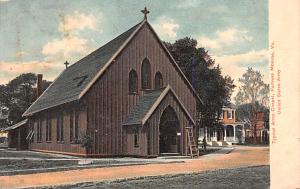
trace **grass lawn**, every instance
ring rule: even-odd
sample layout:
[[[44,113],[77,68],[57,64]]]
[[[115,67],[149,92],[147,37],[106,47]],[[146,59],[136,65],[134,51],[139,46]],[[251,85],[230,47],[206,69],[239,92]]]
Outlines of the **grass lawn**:
[[[21,170],[28,169],[47,168],[58,167],[69,166],[78,164],[78,161],[74,160],[54,160],[56,161],[49,160],[31,160],[23,159],[19,160],[5,159],[1,159],[0,162],[0,170],[5,171]]]

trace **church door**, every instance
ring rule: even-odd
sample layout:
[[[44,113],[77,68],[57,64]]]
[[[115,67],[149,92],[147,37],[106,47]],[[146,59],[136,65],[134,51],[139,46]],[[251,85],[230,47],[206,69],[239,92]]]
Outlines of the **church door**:
[[[180,131],[179,121],[177,116],[176,113],[173,108],[169,106],[164,111],[160,119],[159,130],[159,152],[162,153],[180,153],[180,136],[177,135]]]

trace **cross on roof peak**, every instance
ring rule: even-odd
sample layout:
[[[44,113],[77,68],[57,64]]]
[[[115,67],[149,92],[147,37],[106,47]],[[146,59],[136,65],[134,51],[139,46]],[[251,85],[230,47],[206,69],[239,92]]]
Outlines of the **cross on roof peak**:
[[[64,63],[66,67],[67,70],[67,68],[70,63],[67,61]]]
[[[142,10],[141,11],[144,15],[144,20],[147,20],[147,14],[151,13],[150,12],[145,5],[145,8]]]

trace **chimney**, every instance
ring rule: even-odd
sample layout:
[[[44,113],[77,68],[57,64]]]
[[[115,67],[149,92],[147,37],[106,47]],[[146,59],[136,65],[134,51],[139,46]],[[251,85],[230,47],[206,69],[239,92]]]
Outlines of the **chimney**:
[[[41,74],[37,74],[37,81],[36,94],[36,98],[38,98],[42,93],[42,79],[43,75]]]

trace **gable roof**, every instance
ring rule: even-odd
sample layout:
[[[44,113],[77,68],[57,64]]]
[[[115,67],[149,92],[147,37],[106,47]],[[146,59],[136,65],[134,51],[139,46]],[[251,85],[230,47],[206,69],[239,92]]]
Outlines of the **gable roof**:
[[[84,91],[97,76],[99,70],[103,69],[107,64],[113,56],[120,48],[124,43],[132,34],[136,32],[137,28],[141,27],[142,21],[114,39],[77,62],[70,66],[61,73],[57,78],[43,93],[25,112],[22,116],[27,116],[43,110],[63,104],[69,102],[80,99],[82,91]]]
[[[185,81],[199,101],[202,102],[201,100],[188,80],[181,70],[172,56],[153,29],[146,19],[142,21],[114,39],[90,54],[72,65],[63,71],[56,79],[43,93],[24,113],[23,116],[29,116],[40,111],[53,107],[66,103],[78,100],[83,97],[90,88],[99,78],[105,71],[114,61],[119,54],[129,43],[133,38],[137,32],[141,29],[144,24],[147,24],[151,30],[154,34],[160,44],[163,48],[173,64]]]
[[[123,124],[121,125],[144,125],[154,112],[166,96],[169,93],[173,93],[172,94],[181,107],[188,117],[193,124],[195,124],[195,123],[192,117],[179,99],[174,91],[169,84],[166,88],[158,90],[156,90],[147,93],[142,96],[129,114],[127,118]]]
[[[29,119],[26,119],[13,125],[4,129],[3,130],[3,131],[7,131],[15,129],[20,127],[26,124],[28,120]]]

